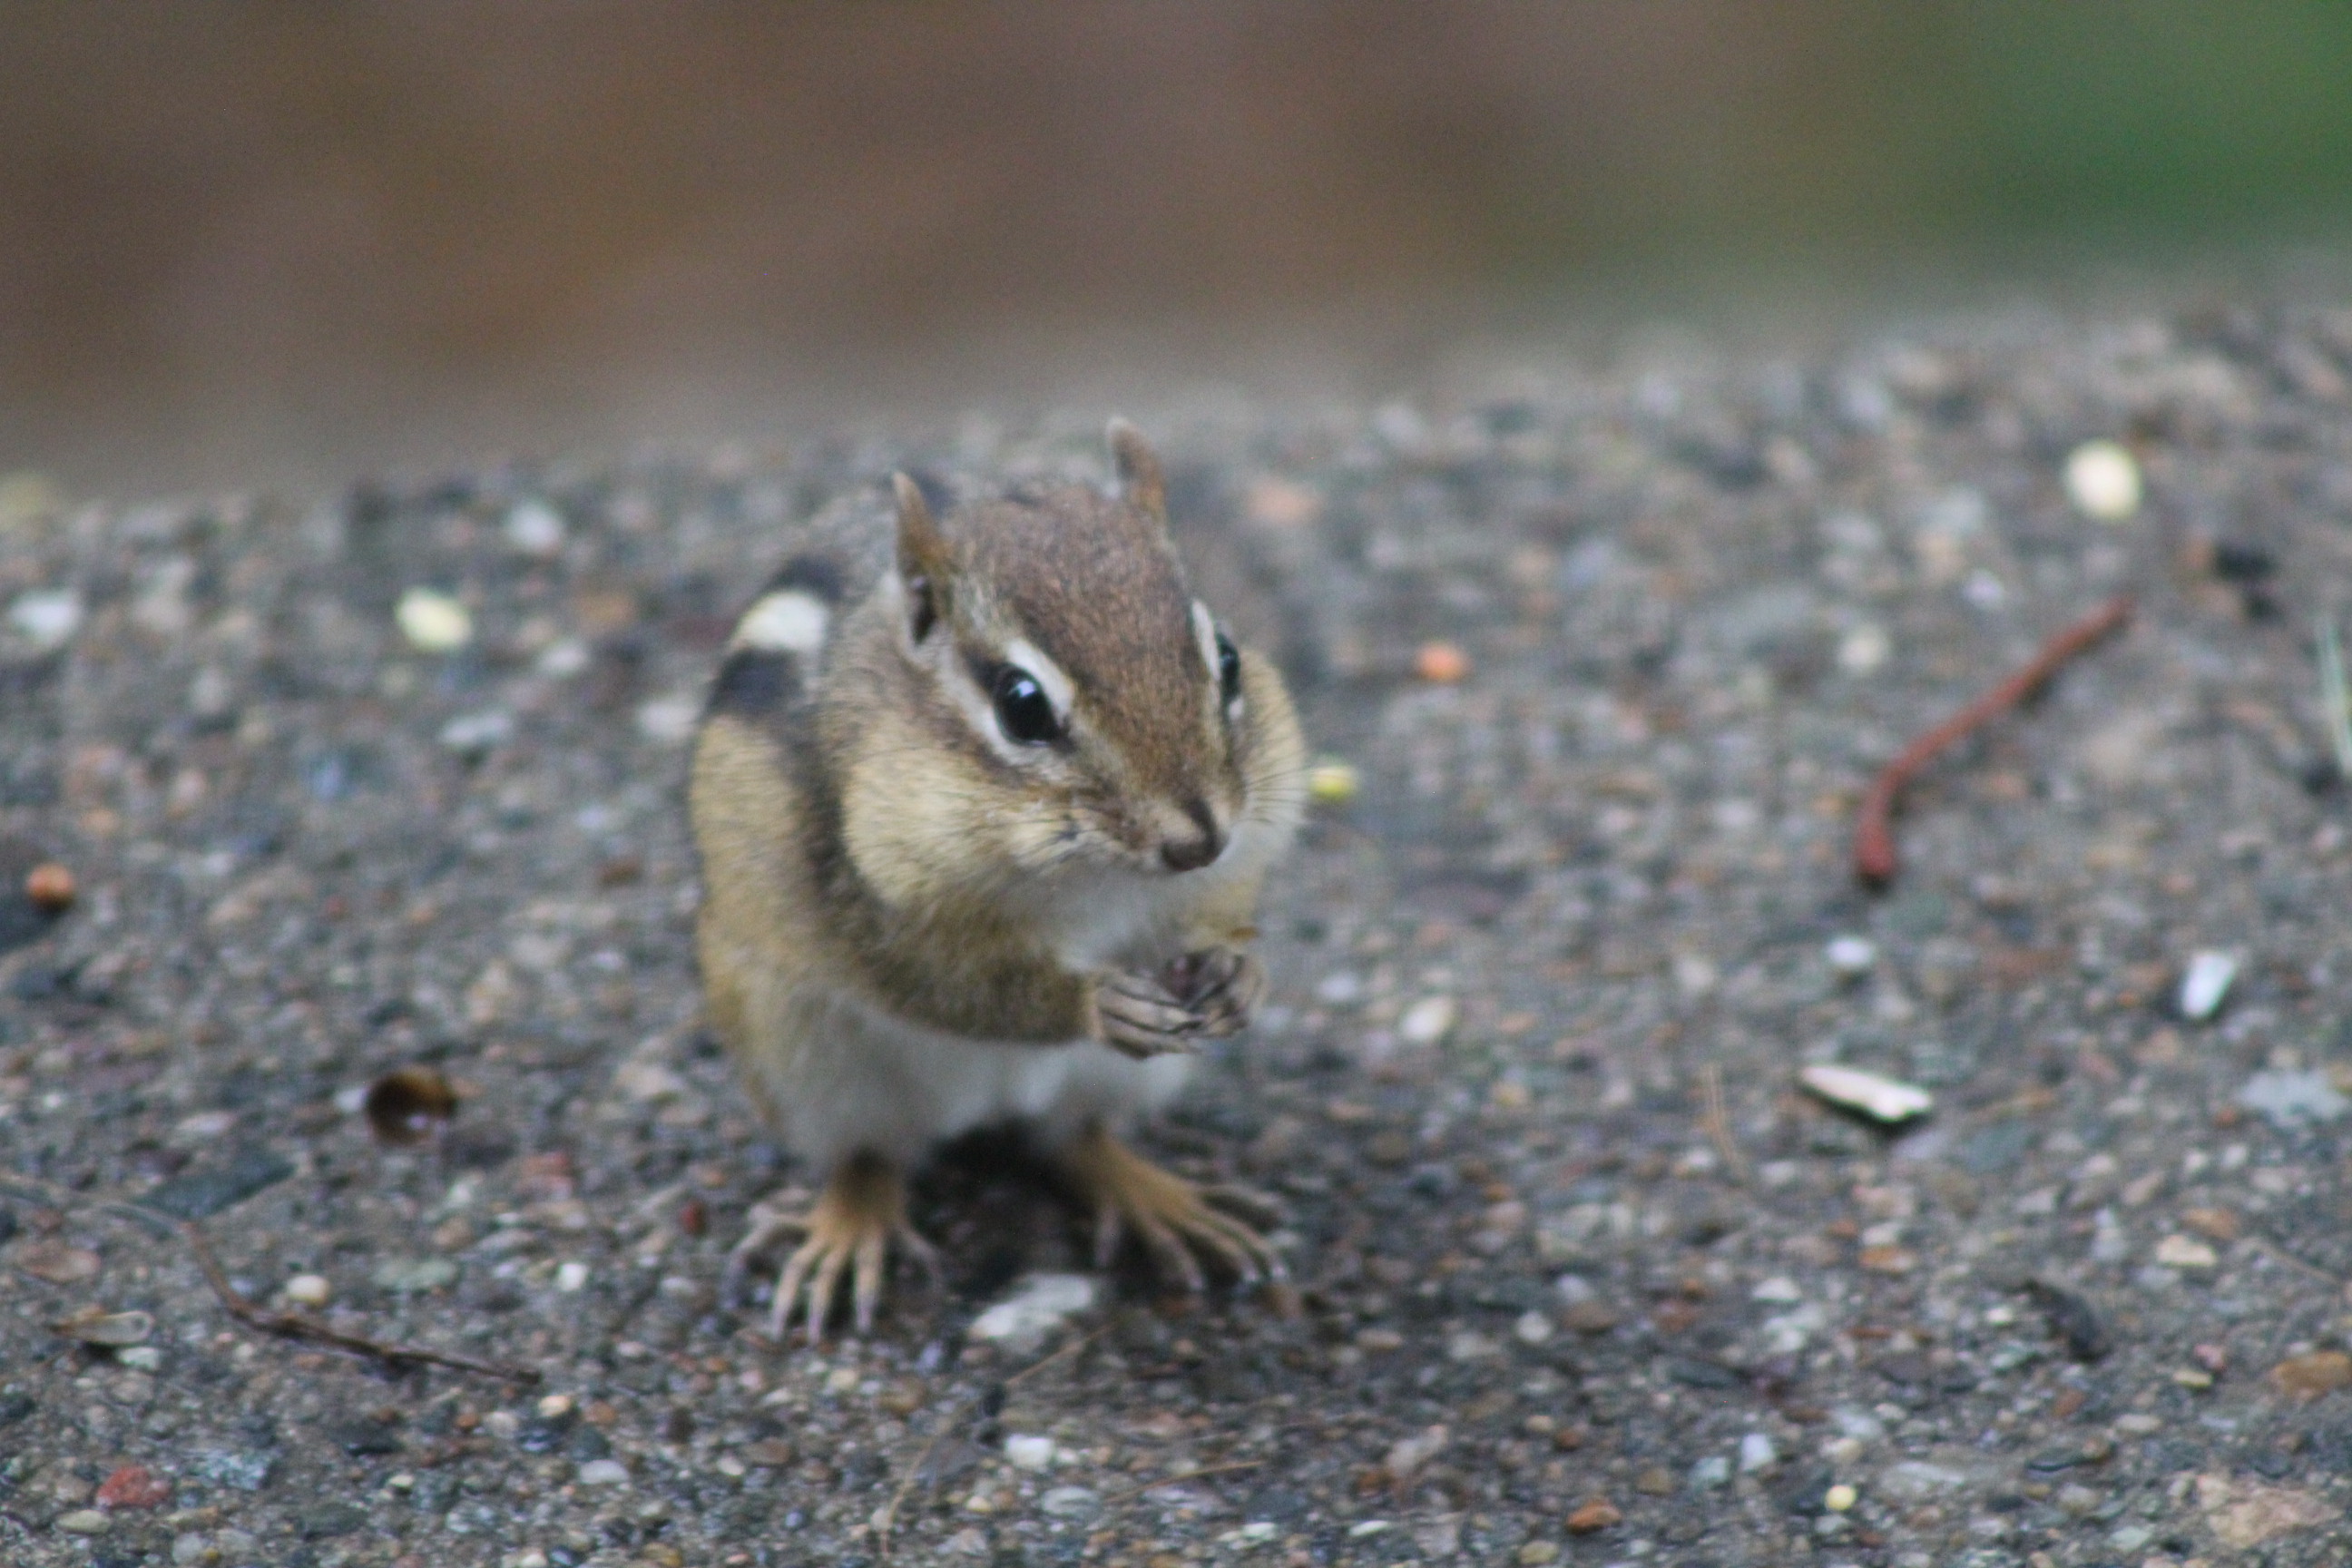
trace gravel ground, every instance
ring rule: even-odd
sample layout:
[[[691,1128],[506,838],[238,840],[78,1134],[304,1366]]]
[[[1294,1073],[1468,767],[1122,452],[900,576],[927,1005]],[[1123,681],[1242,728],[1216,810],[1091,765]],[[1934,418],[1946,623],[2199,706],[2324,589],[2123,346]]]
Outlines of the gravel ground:
[[[2335,1563],[2352,1542],[2352,1194],[2342,1171],[2352,1026],[2339,928],[2352,868],[2311,636],[2352,568],[2352,315],[2279,308],[2120,321],[1988,317],[1771,360],[1681,342],[1600,363],[1466,374],[1385,407],[1138,409],[1172,462],[1179,526],[1206,593],[1290,668],[1318,750],[1357,770],[1353,798],[1324,804],[1265,915],[1272,1001],[1151,1143],[1181,1169],[1252,1183],[1280,1201],[1295,1290],[1187,1304],[1119,1272],[1066,1321],[1000,1334],[1026,1275],[1082,1272],[1076,1215],[1007,1151],[960,1150],[920,1189],[917,1217],[946,1249],[944,1289],[904,1278],[875,1340],[777,1351],[715,1286],[752,1201],[803,1177],[765,1143],[696,1016],[682,742],[730,616],[821,501],[910,462],[962,479],[1099,471],[1100,409],[367,485],[318,507],[258,497],[112,509],[0,483],[0,1556],[12,1563],[438,1564],[1392,1563],[1764,1564]],[[2064,625],[2126,589],[2137,620],[1912,791],[1895,887],[1865,895],[1847,862],[1854,808],[1875,767]],[[201,1219],[238,1289],[351,1331],[528,1365],[541,1384],[375,1363],[239,1330],[179,1241],[106,1202]],[[1831,1060],[1895,1075],[1937,1098],[1899,1137],[1805,1098],[1797,1071]],[[445,1131],[404,1148],[373,1135],[359,1095],[396,1067],[445,1073],[461,1100]],[[2106,437],[2137,452],[2147,503],[2121,522],[2081,516],[2060,478],[2076,444]],[[2218,1014],[2184,1017],[2179,983],[2200,950],[2241,961]],[[84,1309],[152,1315],[142,1343],[89,1347],[52,1327]],[[17,890],[42,858],[77,879],[72,910],[44,917]]]

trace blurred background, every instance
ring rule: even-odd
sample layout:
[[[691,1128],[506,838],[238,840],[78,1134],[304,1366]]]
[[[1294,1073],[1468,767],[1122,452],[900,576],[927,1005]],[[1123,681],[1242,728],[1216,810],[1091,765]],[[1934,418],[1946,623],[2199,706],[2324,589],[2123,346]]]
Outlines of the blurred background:
[[[841,414],[1087,388],[1137,399],[1176,379],[1380,382],[1467,334],[1569,333],[1664,315],[1717,325],[2133,277],[2332,267],[2352,228],[2352,6],[2302,0],[1780,0],[1388,3],[1379,0],[716,5],[255,3],[205,7],[49,0],[0,10],[0,472],[32,467],[99,492],[304,478],[636,437],[749,437],[797,411]]]

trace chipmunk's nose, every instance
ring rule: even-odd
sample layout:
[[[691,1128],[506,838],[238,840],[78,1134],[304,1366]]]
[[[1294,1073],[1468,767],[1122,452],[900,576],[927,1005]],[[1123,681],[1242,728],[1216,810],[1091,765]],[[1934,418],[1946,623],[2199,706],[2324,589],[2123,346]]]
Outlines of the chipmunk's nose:
[[[1185,804],[1183,813],[1194,833],[1170,836],[1161,842],[1160,858],[1172,872],[1184,872],[1201,868],[1215,862],[1225,846],[1226,837],[1206,802],[1196,798]]]

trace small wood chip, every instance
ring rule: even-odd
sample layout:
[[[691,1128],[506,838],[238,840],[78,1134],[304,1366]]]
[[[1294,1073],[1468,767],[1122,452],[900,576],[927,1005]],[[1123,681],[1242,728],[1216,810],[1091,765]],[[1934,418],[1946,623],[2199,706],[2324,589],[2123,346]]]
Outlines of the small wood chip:
[[[384,1074],[370,1085],[362,1105],[375,1135],[388,1144],[417,1143],[443,1129],[457,1111],[457,1096],[443,1075],[427,1068],[404,1068]]]
[[[81,1343],[106,1348],[120,1348],[141,1344],[152,1335],[154,1322],[150,1313],[139,1310],[110,1312],[91,1306],[50,1324],[53,1332]]]

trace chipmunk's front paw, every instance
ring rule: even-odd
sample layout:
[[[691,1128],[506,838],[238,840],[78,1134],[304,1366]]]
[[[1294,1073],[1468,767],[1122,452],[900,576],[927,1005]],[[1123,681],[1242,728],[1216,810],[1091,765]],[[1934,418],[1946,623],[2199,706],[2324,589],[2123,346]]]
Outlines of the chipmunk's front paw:
[[[1168,987],[1200,1021],[1198,1032],[1206,1037],[1223,1038],[1238,1032],[1246,1026],[1267,986],[1265,971],[1255,958],[1235,948],[1218,946],[1185,955],[1170,967],[1167,975]]]
[[[780,1344],[785,1342],[796,1307],[803,1316],[809,1343],[817,1342],[845,1271],[850,1275],[854,1321],[857,1333],[870,1332],[882,1289],[891,1244],[937,1275],[937,1253],[913,1229],[907,1217],[904,1183],[897,1168],[877,1156],[861,1153],[836,1169],[806,1215],[755,1212],[753,1227],[730,1253],[726,1274],[730,1295],[752,1262],[783,1237],[797,1235],[804,1238],[786,1261],[779,1276],[769,1320],[769,1335]]]
[[[1100,977],[1096,985],[1097,1037],[1125,1054],[1139,1059],[1165,1054],[1195,1050],[1193,1039],[1204,1031],[1205,1019],[1154,976],[1123,972]]]

